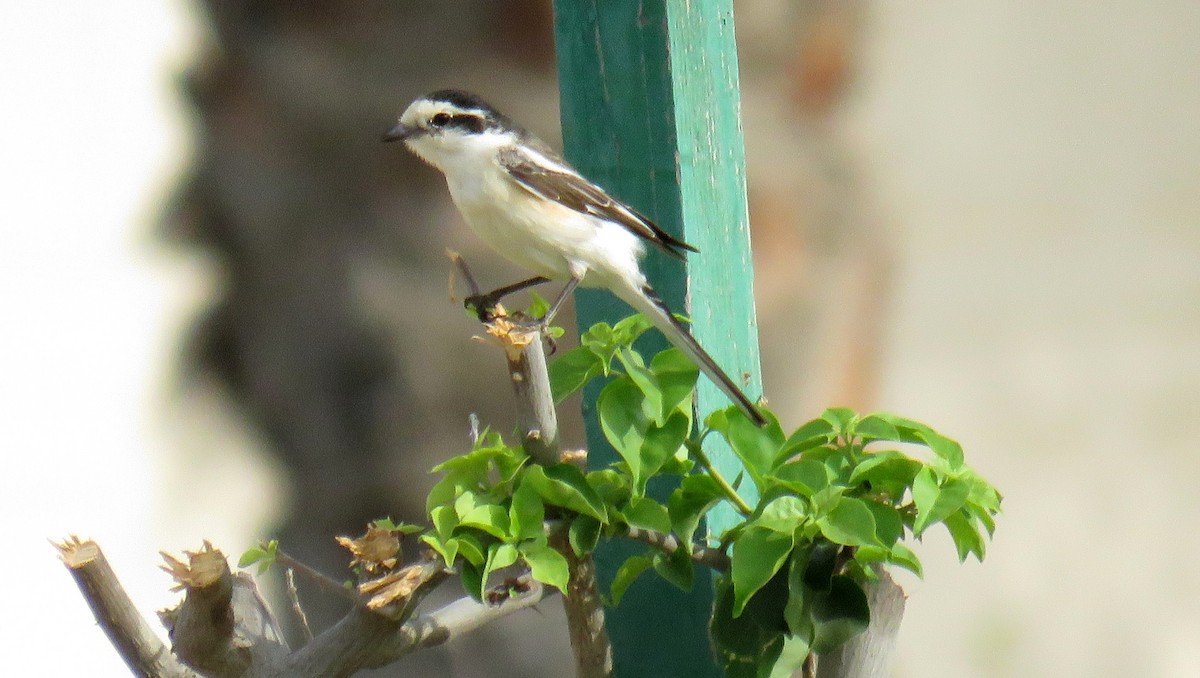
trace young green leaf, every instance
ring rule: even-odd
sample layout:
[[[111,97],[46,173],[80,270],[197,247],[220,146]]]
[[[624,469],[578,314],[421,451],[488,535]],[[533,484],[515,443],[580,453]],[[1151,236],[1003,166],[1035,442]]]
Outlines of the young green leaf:
[[[653,557],[649,555],[641,555],[628,558],[618,569],[613,580],[610,591],[613,606],[618,605],[628,588],[639,576],[653,565]]]
[[[807,497],[812,495],[827,487],[830,481],[830,473],[826,465],[819,461],[812,459],[801,459],[778,466],[772,473],[770,478],[776,480],[796,494]]]
[[[764,488],[763,477],[770,472],[784,440],[784,436],[777,422],[772,420],[767,426],[761,428],[752,423],[735,405],[723,410],[719,410],[708,417],[706,422],[709,427],[718,432],[728,441],[735,454],[741,461],[761,493]]]
[[[642,408],[649,419],[660,424],[663,416],[663,404],[662,393],[655,375],[645,364],[640,354],[625,346],[618,349],[616,355],[630,381],[634,384],[641,393],[643,398]]]
[[[570,545],[577,556],[582,556],[595,550],[601,533],[601,523],[588,515],[578,515],[572,520],[568,534]]]
[[[760,527],[750,527],[740,534],[734,543],[730,576],[734,587],[734,599],[732,613],[735,618],[741,614],[748,600],[773,577],[786,560],[793,547],[793,537],[789,534],[784,534]]]
[[[463,531],[458,534],[449,541],[454,543],[459,556],[466,561],[477,566],[482,566],[486,559],[486,548],[483,542],[476,533],[468,532]]]
[[[900,441],[901,435],[895,426],[885,419],[876,415],[869,415],[857,421],[853,427],[853,433],[865,442],[877,440]]]
[[[650,368],[655,377],[661,391],[662,411],[663,420],[669,417],[672,412],[679,411],[690,418],[692,413],[692,396],[698,377],[699,371],[695,364],[678,349],[670,348],[659,353],[652,359]]]
[[[693,474],[684,477],[679,486],[668,498],[668,509],[673,530],[690,553],[696,530],[701,520],[710,508],[723,499],[725,495],[717,482],[708,474]]]
[[[629,378],[617,378],[604,387],[597,399],[597,410],[602,431],[608,441],[630,466],[630,470],[636,478],[640,471],[638,454],[649,424],[642,410],[643,394]]]
[[[534,579],[547,585],[552,586],[566,593],[569,579],[569,567],[565,557],[550,547],[534,543],[525,543],[518,546],[518,550],[525,562],[529,565],[531,574]]]
[[[910,419],[886,413],[877,413],[871,416],[891,424],[897,431],[899,441],[926,445],[940,458],[945,461],[950,470],[956,470],[962,466],[963,460],[963,452],[961,446],[955,441],[942,435],[928,426]]]
[[[931,468],[925,467],[914,478],[912,489],[912,498],[918,512],[913,526],[913,533],[920,536],[929,526],[945,520],[949,516],[963,507],[969,493],[969,484],[951,477],[940,484],[935,473]]]
[[[521,477],[521,484],[529,483],[542,499],[547,503],[593,517],[604,524],[608,522],[604,503],[588,483],[581,471],[571,464],[558,464],[550,467],[530,466]]]
[[[534,539],[543,535],[544,509],[542,500],[532,483],[520,483],[513,494],[512,500],[509,511],[509,522],[510,534],[513,540]]]
[[[548,371],[553,399],[556,404],[580,389],[593,378],[602,375],[606,369],[602,358],[589,348],[581,346],[572,349],[559,356],[549,363]]]
[[[507,539],[510,527],[509,513],[502,507],[494,504],[476,505],[460,520],[460,527],[468,527],[480,530],[501,540]]]
[[[468,562],[462,562],[459,568],[459,573],[464,590],[476,601],[481,601],[486,587],[486,575],[482,564],[478,565]]]
[[[661,552],[656,552],[653,557],[654,567],[657,573],[667,581],[685,592],[691,591],[694,579],[694,565],[687,551],[680,549],[668,554]]]
[[[843,407],[827,408],[822,414],[821,418],[827,421],[831,426],[836,434],[844,438],[849,438],[848,434],[852,431],[852,426],[857,417],[856,413],[851,409]]]
[[[986,543],[973,519],[967,512],[961,510],[953,513],[945,518],[944,522],[953,539],[960,562],[965,561],[968,555],[974,554],[978,561],[982,561],[986,553]]]
[[[786,535],[793,535],[800,525],[808,519],[809,515],[807,503],[799,497],[788,495],[783,495],[770,500],[757,517],[751,521],[749,525],[768,529]]]
[[[667,507],[650,498],[642,496],[636,496],[631,498],[628,504],[621,512],[629,525],[667,534],[671,531],[671,520]]]
[[[801,426],[789,436],[780,450],[773,465],[778,466],[787,462],[797,455],[807,450],[830,443],[836,438],[837,432],[831,423],[822,417],[810,421]]]
[[[636,463],[628,461],[634,478],[634,490],[636,494],[644,493],[647,481],[659,471],[665,463],[679,451],[690,430],[690,417],[675,410],[662,426],[653,425],[649,426],[637,451]]]
[[[436,534],[426,533],[420,536],[420,540],[428,545],[436,552],[441,555],[448,568],[452,568],[458,552],[459,539],[449,538],[444,539]]]
[[[817,523],[823,535],[832,542],[852,546],[879,545],[874,517],[864,501],[853,497],[842,497],[827,514],[818,516]]]

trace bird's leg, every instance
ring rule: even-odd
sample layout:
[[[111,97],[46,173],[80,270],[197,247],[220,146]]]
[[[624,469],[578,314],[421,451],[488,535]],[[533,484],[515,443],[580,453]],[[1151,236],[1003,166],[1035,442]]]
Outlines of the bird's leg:
[[[572,276],[568,281],[558,296],[540,321],[540,324],[543,330],[547,328],[555,317],[566,300],[575,289],[581,281],[580,277]]]
[[[487,293],[476,293],[464,298],[464,306],[474,311],[481,322],[487,322],[494,318],[492,311],[502,298],[515,292],[547,282],[548,278],[541,276],[538,276],[498,288]]]

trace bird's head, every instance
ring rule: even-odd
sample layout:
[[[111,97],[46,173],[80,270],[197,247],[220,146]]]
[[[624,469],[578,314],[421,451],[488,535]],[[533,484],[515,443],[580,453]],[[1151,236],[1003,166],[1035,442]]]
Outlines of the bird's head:
[[[409,149],[427,162],[444,172],[461,163],[479,162],[494,156],[499,148],[517,142],[525,132],[475,94],[458,90],[441,90],[419,98],[411,103],[400,116],[398,124],[383,136],[384,141],[403,141]]]

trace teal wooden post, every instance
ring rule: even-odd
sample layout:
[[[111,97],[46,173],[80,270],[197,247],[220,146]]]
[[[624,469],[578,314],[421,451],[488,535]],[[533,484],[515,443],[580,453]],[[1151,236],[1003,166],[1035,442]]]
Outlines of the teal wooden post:
[[[694,334],[723,368],[736,377],[745,376],[747,393],[754,397],[761,391],[745,190],[744,150],[740,127],[738,83],[731,0],[555,0],[555,20],[564,144],[567,158],[584,173],[701,251],[685,264],[652,251],[644,265],[653,285],[673,309],[683,309],[692,318]],[[642,577],[607,616],[617,676],[698,677],[722,675],[712,659],[706,630],[712,602],[711,574],[698,567],[696,585],[689,595],[654,577]],[[615,321],[631,311],[608,293],[584,290],[576,296],[581,329],[601,320]],[[597,426],[594,408],[598,388],[585,392],[584,409],[591,463],[603,466],[617,458]],[[606,589],[621,562],[644,549],[627,543],[610,543],[596,555],[601,585]],[[702,377],[698,408],[703,413],[729,405],[725,397]],[[737,463],[726,449],[709,451],[716,466],[731,478],[737,474]],[[717,532],[735,522],[732,513],[714,516],[711,527]],[[655,333],[643,348],[653,351],[666,346]],[[658,487],[651,489],[663,499],[672,488]]]

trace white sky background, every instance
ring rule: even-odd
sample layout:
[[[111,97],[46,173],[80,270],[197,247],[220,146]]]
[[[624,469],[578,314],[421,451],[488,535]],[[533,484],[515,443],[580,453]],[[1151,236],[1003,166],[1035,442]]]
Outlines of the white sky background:
[[[1199,465],[1193,434],[1200,412],[1200,2],[1002,2],[921,1],[874,4],[861,89],[845,130],[862,149],[879,202],[902,234],[897,299],[887,348],[883,406],[931,423],[963,441],[970,462],[1007,492],[1006,509],[988,563],[958,567],[948,543],[933,540],[923,548],[928,580],[913,593],[901,639],[899,676],[1200,676],[1196,579]],[[151,237],[156,210],[186,156],[186,126],[173,81],[195,40],[185,2],[6,2],[0,37],[4,142],[0,164],[0,526],[0,597],[19,628],[0,633],[0,672],[47,676],[46,661],[71,661],[49,674],[128,676],[45,539],[75,534],[97,538],[146,615],[175,599],[157,565],[157,550],[195,547],[205,535],[235,554],[249,538],[215,517],[209,525],[182,525],[164,512],[163,488],[180,441],[162,431],[175,339],[206,293],[203,265],[160,250]],[[214,478],[254,475],[222,454],[221,434],[210,444]]]

